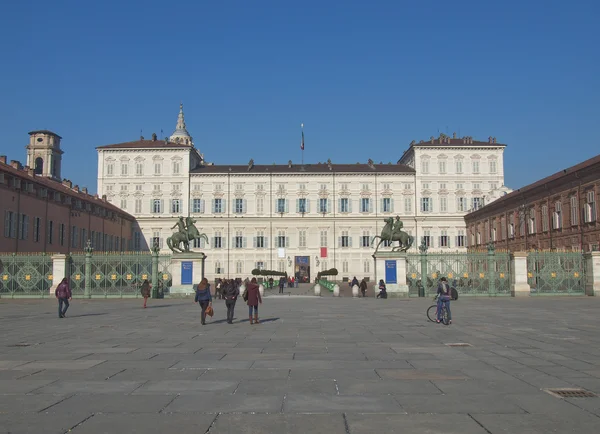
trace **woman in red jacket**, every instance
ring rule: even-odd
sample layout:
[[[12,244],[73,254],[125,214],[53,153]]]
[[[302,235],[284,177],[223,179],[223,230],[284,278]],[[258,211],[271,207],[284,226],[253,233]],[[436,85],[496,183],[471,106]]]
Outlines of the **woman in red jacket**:
[[[258,303],[262,304],[262,300],[256,278],[254,276],[245,290],[246,294],[247,304],[249,308],[249,319],[251,326],[253,323],[253,319],[252,314],[254,310],[254,323],[259,325],[258,312]]]
[[[58,310],[59,318],[64,318],[67,310],[69,307],[69,302],[72,298],[72,294],[69,285],[68,278],[64,277],[58,286],[55,291],[55,295],[58,300],[59,306]],[[64,303],[64,309],[62,308]]]

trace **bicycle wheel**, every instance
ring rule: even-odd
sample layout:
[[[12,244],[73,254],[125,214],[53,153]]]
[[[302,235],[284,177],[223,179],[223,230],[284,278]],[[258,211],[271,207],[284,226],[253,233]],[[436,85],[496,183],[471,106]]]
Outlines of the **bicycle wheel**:
[[[445,305],[443,306],[442,307],[442,320],[444,324],[445,325],[449,325],[448,311]]]
[[[437,318],[436,319],[437,309],[437,305],[431,305],[427,310],[427,315],[428,319],[432,322],[436,322]]]
[[[456,289],[455,288],[451,288],[451,299],[453,300],[457,300],[458,298],[458,293]]]

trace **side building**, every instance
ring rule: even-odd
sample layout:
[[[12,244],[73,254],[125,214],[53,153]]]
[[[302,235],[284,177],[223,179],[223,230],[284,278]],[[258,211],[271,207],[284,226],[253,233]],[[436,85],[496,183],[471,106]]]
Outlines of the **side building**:
[[[7,156],[0,156],[0,214],[4,219],[4,228],[0,252],[15,253],[33,252],[64,253],[83,250],[89,238],[95,250],[118,251],[132,250],[133,244],[132,234],[135,223],[134,217],[96,195],[89,195],[86,188],[82,188],[65,179],[61,181],[61,163],[60,136],[50,131],[31,131],[27,160],[29,165],[24,167],[17,160],[7,161]]]
[[[465,216],[465,221],[469,235],[469,248],[480,248],[491,243],[498,248],[504,248],[511,251],[546,250],[564,249],[570,251],[585,251],[598,250],[600,245],[600,223],[598,219],[598,194],[600,190],[600,155],[563,170],[504,196],[490,204]]]

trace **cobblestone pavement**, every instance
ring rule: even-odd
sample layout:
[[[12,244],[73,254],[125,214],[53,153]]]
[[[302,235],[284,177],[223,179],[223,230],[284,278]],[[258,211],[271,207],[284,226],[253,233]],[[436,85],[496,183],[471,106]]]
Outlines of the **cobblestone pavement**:
[[[269,296],[260,308],[261,325],[249,325],[244,304],[239,303],[233,326],[224,321],[225,310],[222,301],[214,302],[215,316],[204,327],[199,324],[199,308],[189,299],[150,300],[148,309],[142,309],[140,300],[74,300],[65,319],[58,319],[53,300],[0,300],[0,433],[180,433],[463,433],[597,433],[600,426],[600,398],[558,398],[546,392],[545,388],[582,388],[600,394],[600,298],[464,298],[452,303],[454,323],[448,327],[428,322],[425,315],[430,299],[386,300],[321,297],[306,298]]]

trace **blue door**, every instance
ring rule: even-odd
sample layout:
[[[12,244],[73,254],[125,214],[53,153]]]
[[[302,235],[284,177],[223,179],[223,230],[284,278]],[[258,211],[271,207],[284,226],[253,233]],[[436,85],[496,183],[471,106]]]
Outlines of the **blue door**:
[[[393,284],[397,283],[397,274],[396,267],[397,265],[396,260],[386,260],[385,263],[385,282],[388,284]]]
[[[181,284],[192,284],[193,282],[193,262],[191,261],[185,261],[181,263]]]

